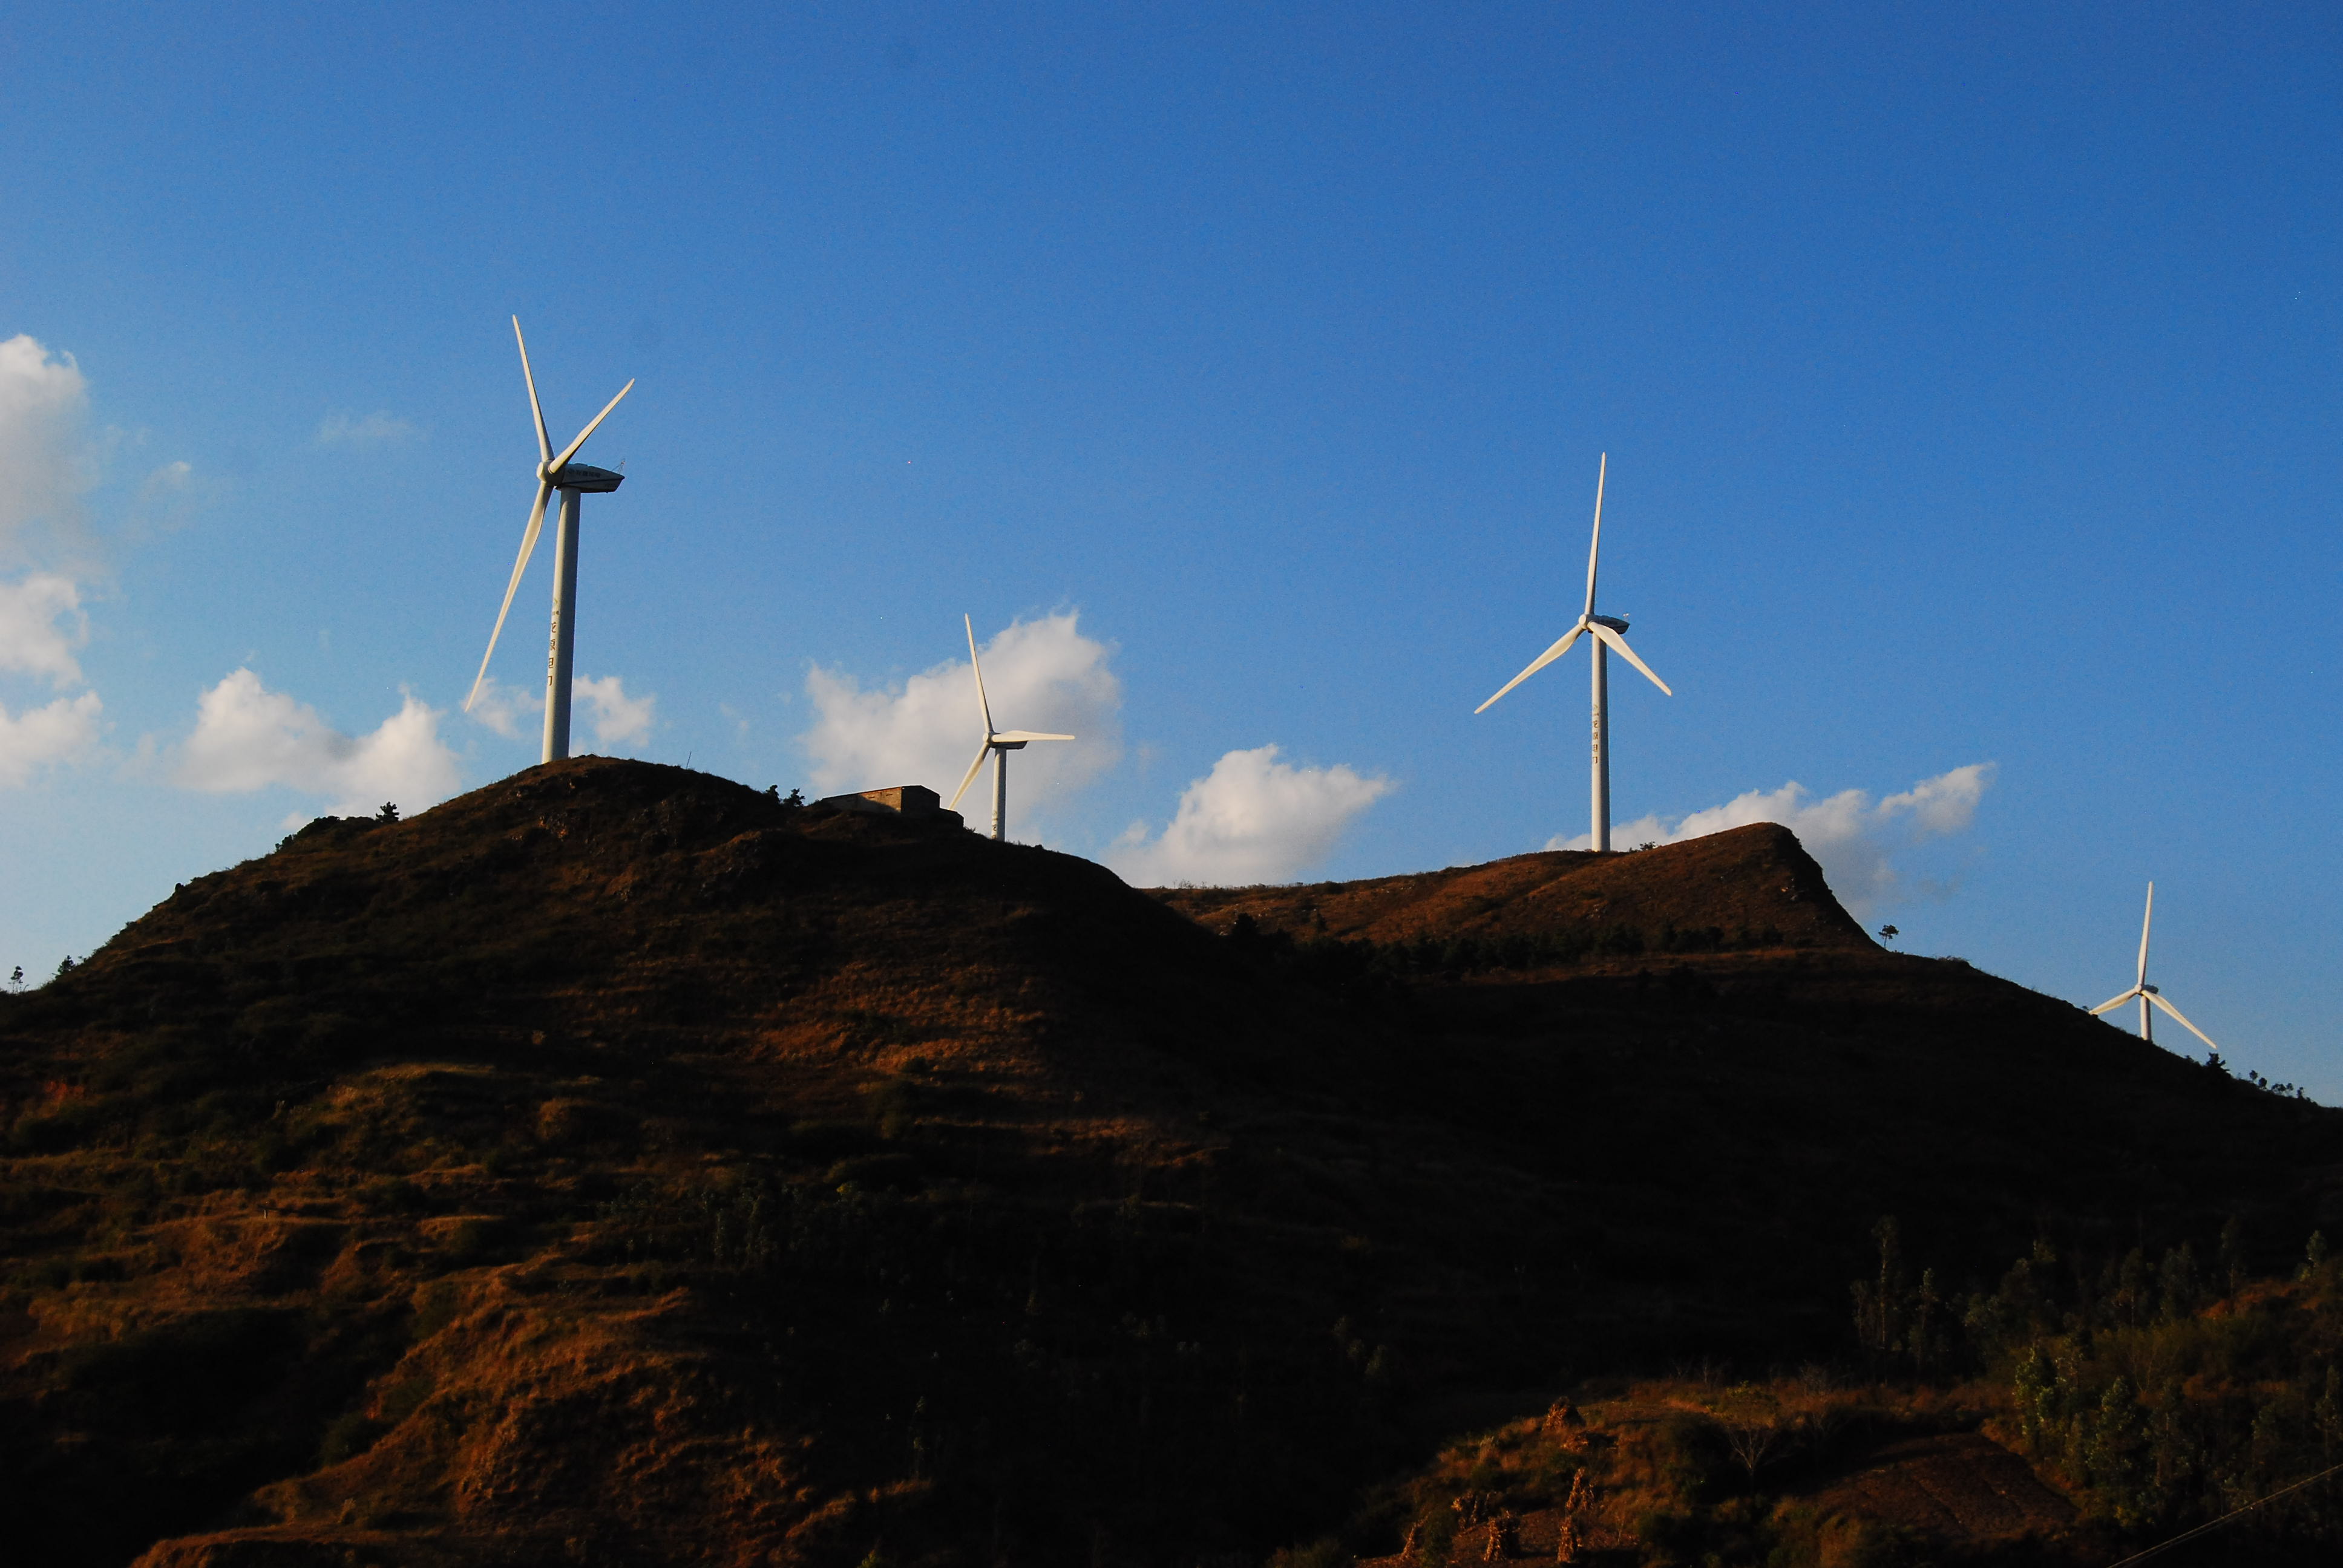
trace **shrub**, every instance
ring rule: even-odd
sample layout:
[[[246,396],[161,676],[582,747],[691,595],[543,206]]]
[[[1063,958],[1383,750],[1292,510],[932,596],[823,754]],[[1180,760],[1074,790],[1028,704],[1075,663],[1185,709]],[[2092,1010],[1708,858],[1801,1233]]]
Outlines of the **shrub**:
[[[1349,1559],[1339,1540],[1333,1537],[1325,1537],[1306,1544],[1279,1550],[1270,1558],[1270,1568],[1341,1568]]]

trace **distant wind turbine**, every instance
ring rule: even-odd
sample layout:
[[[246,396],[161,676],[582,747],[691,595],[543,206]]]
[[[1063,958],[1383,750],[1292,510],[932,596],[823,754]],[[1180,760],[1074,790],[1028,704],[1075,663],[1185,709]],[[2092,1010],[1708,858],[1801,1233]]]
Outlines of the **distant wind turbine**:
[[[2167,1013],[2217,1053],[2220,1048],[2192,1023],[2147,980],[2150,930],[2153,911],[2154,884],[2149,882],[2135,986],[2089,1011],[2094,1016],[2107,1013],[2136,999],[2139,1005],[2140,1034],[2143,1040],[2153,1044],[2152,1006]]]
[[[950,803],[950,809],[956,809],[990,752],[995,760],[990,837],[997,841],[1005,839],[1006,785],[1006,760],[1008,753],[1034,741],[1070,741],[1077,739],[1072,735],[1015,730],[1001,732],[993,729],[972,631],[972,620],[964,616],[984,735],[980,749]]]
[[[1608,458],[1604,453],[1598,464],[1598,485],[1584,608],[1576,625],[1473,712],[1478,715],[1535,673],[1562,657],[1583,634],[1592,638],[1592,819],[1594,849],[1607,852],[1611,847],[1610,793],[1608,757],[1606,650],[1615,650],[1664,693],[1673,696],[1672,689],[1644,663],[1624,640],[1627,620],[1594,614],[1604,487]]]
[[[557,534],[557,567],[553,588],[542,761],[552,762],[568,756],[580,495],[614,492],[625,479],[622,473],[570,462],[584,444],[635,385],[631,379],[558,457],[553,453],[517,316],[513,320],[540,451],[536,495],[508,589],[474,686],[463,707],[468,713],[483,689],[488,666],[513,598],[538,538],[550,494],[558,489],[561,495]]]

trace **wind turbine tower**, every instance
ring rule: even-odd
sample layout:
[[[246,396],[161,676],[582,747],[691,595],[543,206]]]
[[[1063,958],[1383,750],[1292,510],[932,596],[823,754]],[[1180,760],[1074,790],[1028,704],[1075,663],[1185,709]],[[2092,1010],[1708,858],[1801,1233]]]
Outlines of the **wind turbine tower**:
[[[1583,612],[1575,626],[1473,712],[1483,712],[1536,672],[1563,656],[1583,634],[1592,638],[1591,810],[1594,848],[1600,852],[1611,849],[1610,799],[1606,654],[1614,649],[1664,693],[1673,696],[1672,689],[1644,663],[1624,640],[1629,623],[1622,618],[1594,614],[1604,480],[1608,470],[1606,453],[1598,463],[1598,484]]]
[[[557,558],[548,659],[542,762],[550,762],[568,757],[580,499],[584,493],[613,493],[624,480],[623,474],[570,461],[635,384],[631,379],[558,457],[553,453],[517,316],[513,321],[540,452],[536,495],[512,575],[476,682],[463,707],[468,713],[483,689],[489,662],[514,597],[538,538],[549,498],[557,490],[560,495],[557,528]]]
[[[2153,1016],[2151,1006],[2162,1010],[2203,1041],[2217,1054],[2220,1048],[2192,1023],[2147,980],[2147,964],[2153,910],[2154,883],[2149,882],[2134,988],[2089,1010],[2093,1016],[2102,1015],[2135,1000],[2138,1000],[2140,1035],[2144,1041],[2153,1044]]]
[[[1071,741],[1077,738],[1071,735],[1016,730],[1002,732],[994,730],[984,689],[970,618],[964,615],[964,627],[967,632],[984,736],[978,753],[947,808],[955,809],[990,753],[995,763],[990,837],[996,841],[1005,840],[1007,754],[1034,741]]]

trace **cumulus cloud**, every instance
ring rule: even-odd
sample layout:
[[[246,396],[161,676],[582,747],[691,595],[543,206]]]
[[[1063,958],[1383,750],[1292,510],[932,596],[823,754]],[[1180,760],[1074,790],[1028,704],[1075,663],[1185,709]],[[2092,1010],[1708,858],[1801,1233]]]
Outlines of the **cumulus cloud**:
[[[1120,759],[1120,682],[1108,667],[1111,648],[1080,633],[1075,611],[1011,624],[981,649],[986,692],[998,727],[1074,734],[1075,742],[1033,744],[1012,763],[1012,806],[1043,809],[1068,797]],[[970,669],[948,660],[911,678],[898,689],[865,691],[850,675],[814,668],[807,676],[807,690],[818,714],[812,728],[796,739],[811,762],[811,780],[818,795],[904,783],[923,783],[947,797],[957,788],[981,740],[981,723]]]
[[[86,622],[81,612],[79,588],[69,578],[51,573],[35,573],[13,583],[0,583],[0,670],[18,671],[47,678],[60,689],[82,683],[82,672],[73,653],[86,640]]]
[[[14,715],[0,706],[0,787],[22,787],[39,768],[80,760],[96,748],[102,703],[95,692],[85,692],[72,699],[60,698],[42,707]]]
[[[0,582],[0,669],[45,678],[55,689],[65,690],[84,683],[75,652],[87,638],[78,588],[70,579],[52,573],[33,573],[14,582]],[[96,693],[85,692],[13,714],[0,705],[0,787],[23,787],[42,768],[83,760],[97,748],[102,704]]]
[[[582,720],[591,728],[597,744],[607,747],[637,745],[649,739],[656,724],[656,694],[631,696],[625,690],[622,677],[573,678],[573,732]],[[490,676],[484,681],[468,716],[502,736],[515,739],[538,731],[546,703],[540,691],[506,685]]]
[[[1395,787],[1387,778],[1362,776],[1347,766],[1298,768],[1278,760],[1279,747],[1271,745],[1223,754],[1208,776],[1192,781],[1182,794],[1172,822],[1151,842],[1144,823],[1135,824],[1118,839],[1108,859],[1120,874],[1138,886],[1185,882],[1228,886],[1291,880],[1328,856],[1351,820]]]
[[[386,799],[411,813],[448,797],[459,785],[455,755],[437,736],[439,713],[406,694],[400,710],[364,737],[350,737],[333,729],[311,708],[283,693],[269,691],[252,670],[240,668],[201,695],[196,728],[180,749],[175,777],[183,787],[211,792],[247,792],[277,785],[330,799],[330,814],[371,814]]]
[[[1971,826],[1979,799],[1991,782],[1996,765],[1988,762],[1958,767],[1874,803],[1865,790],[1849,789],[1818,799],[1795,780],[1771,791],[1749,791],[1725,804],[1670,821],[1653,815],[1614,827],[1614,845],[1675,842],[1757,822],[1774,822],[1790,828],[1822,867],[1833,890],[1858,918],[1912,892],[1942,893],[1936,884],[1908,884],[1893,861],[1896,852],[1925,839],[1957,833]],[[1548,849],[1591,849],[1592,834],[1550,839]]]
[[[78,537],[81,520],[81,496],[97,482],[96,455],[85,438],[86,384],[71,355],[53,354],[29,334],[0,341],[0,547],[21,548],[28,534],[42,527],[68,542]]]
[[[321,421],[315,437],[316,445],[320,447],[369,449],[401,445],[416,437],[420,433],[413,423],[383,411],[377,411],[359,417],[345,413],[330,414]]]
[[[545,708],[542,695],[533,689],[505,685],[492,675],[484,678],[468,711],[468,717],[506,738],[518,738],[524,731],[524,724],[535,728]]]
[[[655,693],[632,698],[626,693],[621,678],[614,675],[598,678],[574,678],[572,684],[573,708],[581,705],[590,716],[597,743],[604,746],[634,745],[649,739],[654,723]]]

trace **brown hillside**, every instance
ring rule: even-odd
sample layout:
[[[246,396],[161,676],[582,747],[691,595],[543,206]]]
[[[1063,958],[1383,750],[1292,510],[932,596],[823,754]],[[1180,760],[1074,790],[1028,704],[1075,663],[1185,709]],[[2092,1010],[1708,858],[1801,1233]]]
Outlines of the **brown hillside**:
[[[2338,1217],[2338,1116],[2237,1083],[1966,967],[1879,952],[1849,930],[1792,839],[1761,830],[1588,864],[1524,856],[1443,907],[1454,871],[1413,896],[1361,890],[1401,943],[1278,940],[1268,900],[1246,936],[1219,937],[1088,862],[930,823],[809,810],[685,769],[588,758],[528,771],[401,823],[315,823],[270,855],[185,886],[67,977],[0,1005],[0,1513],[29,1560],[59,1563],[1187,1563],[1303,1538],[1495,1390],[1549,1389],[1565,1374],[1709,1355],[1762,1362],[1838,1354],[1874,1221],[1901,1214],[1916,1254],[1988,1280],[2046,1228],[2077,1251],[2212,1234],[2234,1212],[2274,1257]],[[1588,889],[1607,890],[1609,946],[1557,964],[1533,918],[1585,921]],[[1456,947],[1423,910],[1517,920]],[[1241,892],[1342,909],[1343,889]]]
[[[1483,865],[1353,882],[1278,887],[1165,890],[1156,896],[1211,929],[1224,931],[1242,914],[1251,914],[1266,930],[1392,943],[1466,936],[1484,938],[1626,929],[1657,937],[1662,930],[1716,928],[1730,940],[1738,933],[1774,933],[1771,941],[1743,940],[1738,945],[1863,950],[1874,945],[1829,891],[1819,868],[1787,829],[1765,822],[1633,853],[1551,851],[1513,857]]]

